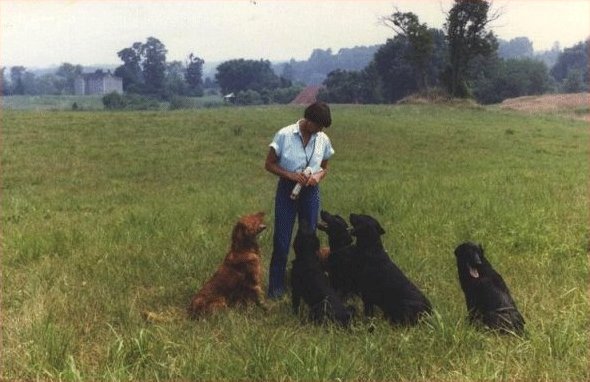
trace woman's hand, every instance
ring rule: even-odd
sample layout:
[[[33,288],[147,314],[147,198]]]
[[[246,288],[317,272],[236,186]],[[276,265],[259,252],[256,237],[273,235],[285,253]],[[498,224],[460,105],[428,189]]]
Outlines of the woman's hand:
[[[304,173],[300,172],[291,172],[289,178],[290,180],[303,185],[307,185],[308,183],[308,178]]]
[[[307,186],[316,186],[321,181],[324,176],[324,171],[322,170],[312,175],[307,179],[306,187]]]

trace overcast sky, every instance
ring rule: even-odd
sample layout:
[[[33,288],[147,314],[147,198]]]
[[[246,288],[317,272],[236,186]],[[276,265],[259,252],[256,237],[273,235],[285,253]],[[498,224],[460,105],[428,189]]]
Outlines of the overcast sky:
[[[136,42],[145,42],[149,35],[158,38],[168,49],[167,61],[184,60],[191,52],[209,62],[217,62],[235,58],[281,60],[306,60],[314,48],[331,49],[335,53],[340,49],[363,45],[383,44],[394,32],[378,22],[379,17],[392,14],[396,5],[402,12],[411,11],[431,27],[442,28],[445,12],[452,6],[450,0],[236,0],[0,0],[0,66],[22,65],[28,67],[44,67],[68,62],[81,65],[104,64],[121,64],[116,52]],[[492,28],[499,38],[508,40],[521,35],[532,39],[535,51],[550,49],[555,41],[559,41],[563,49],[587,38],[590,34],[590,0],[494,0],[493,9],[501,9],[502,17],[493,24]]]

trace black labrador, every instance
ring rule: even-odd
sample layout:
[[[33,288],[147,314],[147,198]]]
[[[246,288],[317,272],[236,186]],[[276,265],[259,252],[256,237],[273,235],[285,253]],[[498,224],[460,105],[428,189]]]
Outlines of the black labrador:
[[[500,274],[495,271],[484,255],[484,251],[481,245],[470,242],[466,242],[459,245],[454,252],[456,259],[460,284],[465,296],[470,322],[481,322],[492,329],[496,329],[502,332],[511,332],[519,335],[523,333],[525,321],[518,310],[509,290]]]
[[[353,311],[345,307],[336,292],[330,285],[329,279],[324,272],[317,254],[320,246],[320,241],[315,233],[305,227],[300,227],[294,240],[293,246],[296,256],[292,263],[291,275],[292,295],[292,306],[294,313],[298,314],[300,306],[300,300],[303,299],[310,309],[310,320],[316,323],[323,323],[327,321],[333,321],[342,326],[350,326]]]
[[[350,214],[350,222],[353,227],[352,235],[357,237],[356,248],[360,263],[359,270],[360,274],[359,287],[365,310],[365,315],[370,316],[374,315],[374,306],[379,307],[392,324],[410,325],[416,324],[423,315],[428,314],[433,310],[431,304],[424,294],[415,286],[393,262],[383,247],[381,237],[385,232],[377,220],[368,215]]]
[[[356,263],[354,240],[350,232],[351,228],[345,219],[338,215],[333,215],[326,211],[322,210],[320,214],[321,220],[318,224],[318,229],[325,232],[328,236],[329,247],[330,249],[327,266],[330,282],[332,286],[343,300],[347,299],[358,292],[357,282],[358,276],[358,266]]]

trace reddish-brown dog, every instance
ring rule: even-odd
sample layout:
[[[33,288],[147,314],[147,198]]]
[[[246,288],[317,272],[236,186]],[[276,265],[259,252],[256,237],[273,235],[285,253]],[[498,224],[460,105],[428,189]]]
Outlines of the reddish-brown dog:
[[[246,305],[251,302],[264,307],[262,298],[260,252],[259,246],[257,242],[257,235],[267,227],[263,224],[264,212],[254,214],[241,217],[233,229],[231,247],[223,262],[216,272],[192,298],[188,311],[191,318],[197,318],[224,308],[239,304]]]

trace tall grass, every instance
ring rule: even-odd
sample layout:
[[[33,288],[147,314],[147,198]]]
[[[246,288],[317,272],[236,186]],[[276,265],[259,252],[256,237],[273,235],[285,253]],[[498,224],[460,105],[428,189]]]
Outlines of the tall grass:
[[[369,322],[358,316],[351,331],[307,325],[291,313],[289,298],[272,303],[269,314],[253,308],[229,311],[198,322],[187,319],[185,308],[193,292],[211,275],[227,251],[231,229],[239,215],[262,210],[268,212],[269,229],[259,238],[267,268],[272,247],[273,196],[277,179],[262,169],[268,143],[277,129],[296,120],[302,112],[298,107],[257,107],[190,110],[170,112],[64,112],[42,113],[5,110],[2,114],[2,340],[1,379],[123,380],[191,379],[200,380],[429,380],[452,381],[483,380],[588,380],[588,201],[588,131],[584,123],[566,119],[526,116],[482,109],[426,106],[334,106],[334,126],[327,129],[336,150],[329,175],[322,185],[322,206],[335,214],[368,213],[378,218],[387,231],[384,243],[395,262],[421,287],[437,309],[434,315],[415,328],[395,328],[378,318]],[[469,325],[454,263],[453,248],[463,240],[481,241],[491,262],[501,272],[527,322],[525,337],[500,336]]]

